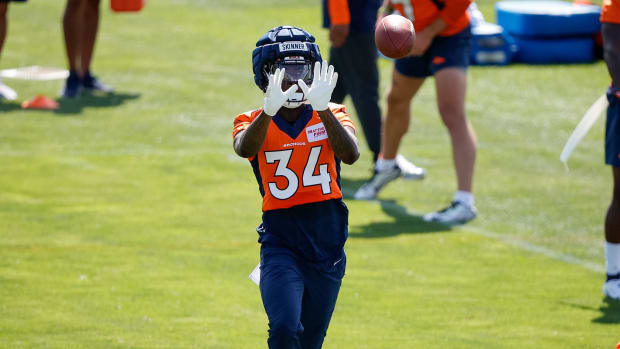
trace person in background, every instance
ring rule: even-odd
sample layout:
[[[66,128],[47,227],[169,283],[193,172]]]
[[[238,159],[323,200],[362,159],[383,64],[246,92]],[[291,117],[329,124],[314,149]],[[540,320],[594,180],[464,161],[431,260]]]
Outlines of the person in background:
[[[608,209],[605,221],[605,248],[606,270],[606,281],[603,286],[603,294],[611,298],[620,300],[620,89],[620,0],[603,0],[601,16],[604,57],[612,81],[607,91],[608,104],[605,137],[605,153],[606,163],[612,167],[613,181],[613,190],[611,203]]]
[[[395,60],[392,82],[387,98],[387,109],[383,130],[381,157],[377,160],[375,177],[356,192],[355,197],[361,199],[373,199],[386,184],[400,176],[400,169],[396,160],[401,140],[409,126],[411,101],[421,87],[427,77],[434,76],[439,114],[449,133],[452,145],[452,155],[455,167],[457,180],[457,189],[451,205],[441,210],[424,215],[423,220],[448,224],[463,224],[475,218],[477,214],[472,191],[474,167],[476,154],[476,141],[473,129],[466,118],[465,107],[466,83],[471,43],[470,21],[467,10],[472,0],[441,1],[437,0],[385,0],[379,15],[379,19],[389,14],[397,13],[414,21],[416,40],[409,57]]]
[[[1,57],[4,42],[7,34],[8,22],[7,18],[8,8],[8,3],[12,1],[20,2],[24,2],[27,0],[0,0],[0,55]],[[13,100],[17,99],[17,93],[11,88],[6,85],[0,81],[0,99]]]
[[[83,90],[98,91],[109,93],[113,92],[112,88],[104,84],[93,75],[90,69],[92,61],[98,29],[99,19],[100,15],[99,10],[99,6],[100,0],[68,0],[66,6],[63,18],[63,27],[66,51],[69,69],[69,74],[61,94],[62,98],[76,98],[80,96]]]
[[[330,49],[329,62],[339,74],[339,78],[331,100],[335,103],[341,104],[347,95],[350,95],[360,121],[369,148],[373,156],[373,167],[379,155],[381,146],[381,111],[379,105],[379,73],[377,63],[378,55],[374,40],[374,33],[377,14],[382,0],[322,0],[323,27],[329,29]],[[425,169],[415,166],[400,154],[396,157],[403,179],[423,179],[425,175]]]

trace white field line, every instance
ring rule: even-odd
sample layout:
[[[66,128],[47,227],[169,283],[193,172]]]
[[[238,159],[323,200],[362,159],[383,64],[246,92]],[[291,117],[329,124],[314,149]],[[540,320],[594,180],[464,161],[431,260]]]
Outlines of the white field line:
[[[571,255],[562,253],[537,245],[518,239],[512,236],[490,232],[480,228],[467,226],[458,229],[486,237],[495,239],[517,248],[542,255],[546,257],[561,261],[570,264],[576,265],[597,273],[604,273],[605,269],[603,265],[583,260]]]
[[[510,235],[492,232],[476,227],[466,225],[464,226],[452,226],[452,229],[470,233],[497,240],[519,249],[538,254],[566,263],[576,265],[585,269],[598,273],[604,273],[605,269],[603,265],[583,260],[571,255],[555,251],[548,248],[524,241]],[[371,201],[374,203],[394,212],[414,217],[421,217],[423,214],[412,210],[409,208],[391,201]],[[346,190],[347,196],[351,197],[353,193]]]

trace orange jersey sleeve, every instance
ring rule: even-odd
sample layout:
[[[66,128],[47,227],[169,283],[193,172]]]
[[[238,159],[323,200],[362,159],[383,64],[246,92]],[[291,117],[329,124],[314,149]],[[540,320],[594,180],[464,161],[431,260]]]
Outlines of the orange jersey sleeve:
[[[237,134],[243,130],[247,129],[256,117],[262,112],[262,108],[256,110],[245,112],[247,113],[240,114],[234,119],[233,124],[233,129],[232,134],[233,140]]]
[[[348,0],[327,0],[328,4],[327,5],[331,24],[334,25],[350,24],[351,20],[350,15]]]
[[[470,24],[470,18],[467,9],[473,0],[390,0],[390,4],[399,14],[413,20],[415,31],[419,32],[423,30],[438,18],[442,18],[447,26],[438,34],[441,36],[451,36],[465,29]]]
[[[343,126],[347,126],[353,129],[353,131],[357,131],[355,125],[346,111],[346,109],[344,105],[337,104],[333,103],[330,103],[329,106],[330,109],[334,115],[339,121]]]
[[[620,24],[620,0],[603,0],[600,21],[608,23],[616,23]]]

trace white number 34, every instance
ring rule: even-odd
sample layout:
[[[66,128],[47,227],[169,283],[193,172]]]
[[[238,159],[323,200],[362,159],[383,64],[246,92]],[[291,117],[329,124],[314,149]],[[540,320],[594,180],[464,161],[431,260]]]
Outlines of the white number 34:
[[[299,180],[295,172],[287,167],[292,155],[293,149],[287,150],[265,152],[266,161],[269,165],[277,162],[277,167],[274,176],[286,177],[288,184],[285,189],[280,189],[275,182],[268,182],[268,186],[271,193],[275,198],[283,200],[292,197],[298,191],[299,185]],[[302,186],[307,187],[316,185],[320,185],[323,194],[331,194],[331,189],[330,184],[331,178],[328,172],[328,164],[319,164],[318,169],[319,175],[313,175],[321,152],[322,145],[311,148],[303,173],[302,180]]]

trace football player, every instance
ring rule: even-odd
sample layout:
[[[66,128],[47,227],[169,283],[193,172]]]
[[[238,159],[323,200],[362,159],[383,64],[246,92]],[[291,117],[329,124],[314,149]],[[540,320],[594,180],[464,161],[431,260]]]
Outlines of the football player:
[[[92,62],[98,30],[98,26],[100,15],[100,0],[67,0],[63,20],[63,29],[66,52],[68,61],[69,75],[61,92],[61,98],[79,98],[84,90],[93,92],[97,91],[105,93],[112,93],[114,89],[104,84],[96,77],[92,73],[90,69]]]
[[[457,190],[450,205],[444,209],[424,215],[424,220],[449,224],[463,224],[475,218],[477,214],[472,191],[474,168],[476,153],[476,141],[474,131],[466,117],[465,108],[466,80],[471,42],[470,21],[467,9],[472,0],[385,0],[379,15],[379,19],[392,12],[406,17],[413,21],[416,33],[416,39],[409,56],[395,60],[391,86],[388,93],[386,115],[383,125],[381,155],[377,161],[375,176],[354,194],[356,199],[374,199],[381,189],[388,183],[402,175],[398,165],[397,156],[401,140],[409,126],[411,101],[420,89],[427,77],[434,77],[439,113],[451,139],[453,160],[457,179]]]
[[[343,248],[348,235],[348,210],[343,201],[340,185],[340,163],[353,164],[359,157],[355,128],[343,105],[329,103],[337,78],[334,68],[323,61],[313,36],[299,27],[281,26],[272,29],[259,39],[252,55],[255,82],[265,94],[263,107],[237,116],[234,121],[233,135],[235,152],[250,161],[262,198],[262,222],[257,229],[261,245],[260,258],[260,291],[269,322],[268,345],[270,349],[321,348],[336,301],[345,269],[346,259]]]
[[[620,300],[620,89],[620,0],[604,0],[601,15],[604,56],[612,81],[607,93],[609,104],[607,112],[607,117],[605,137],[606,163],[612,166],[613,178],[614,182],[612,200],[607,212],[605,223],[605,249],[607,277],[603,287],[603,293],[611,298]]]
[[[3,45],[6,37],[8,22],[7,15],[9,2],[13,1],[18,2],[24,2],[27,0],[0,0],[0,56],[1,56]],[[17,93],[11,88],[0,81],[0,100],[4,99],[9,100],[15,100],[17,97]]]
[[[323,27],[329,29],[329,37],[331,45],[329,53],[329,61],[339,73],[338,83],[332,95],[332,101],[340,104],[349,95],[356,110],[368,147],[372,153],[373,169],[381,149],[381,112],[379,104],[379,72],[377,62],[378,55],[374,35],[377,12],[383,1],[379,0],[322,0]],[[408,160],[402,155],[398,153],[396,160],[403,179],[412,180],[420,180],[424,178],[426,173],[425,169],[417,166]]]

